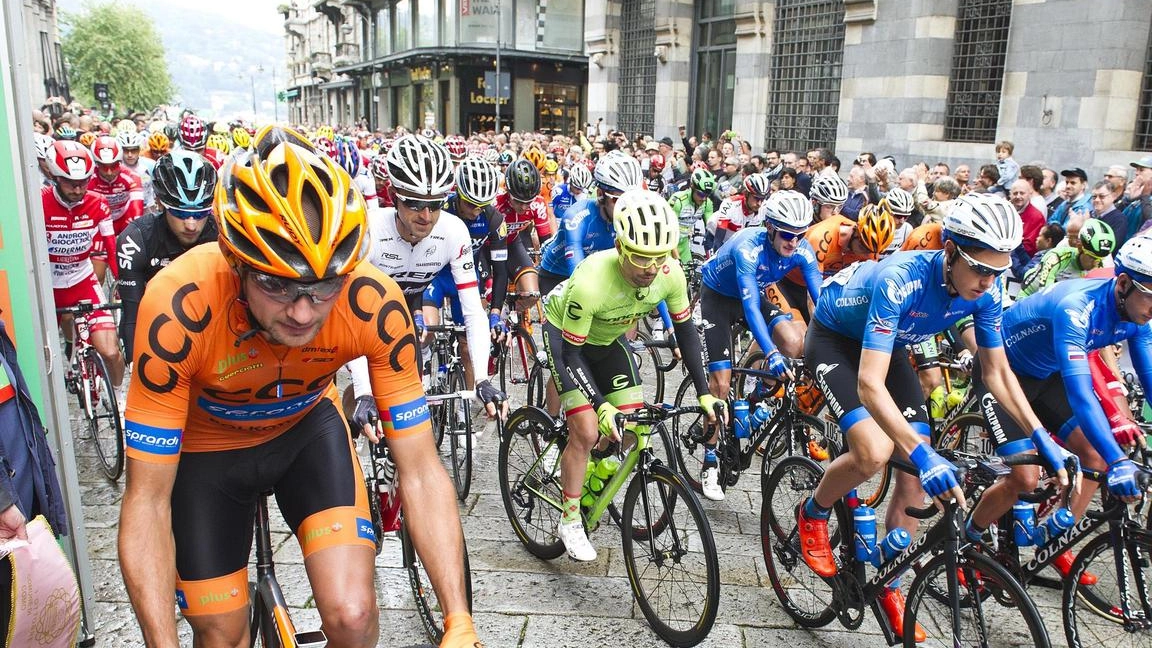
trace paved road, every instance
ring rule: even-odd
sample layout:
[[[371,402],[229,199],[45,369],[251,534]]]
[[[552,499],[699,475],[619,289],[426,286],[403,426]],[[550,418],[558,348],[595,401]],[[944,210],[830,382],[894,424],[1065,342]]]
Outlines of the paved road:
[[[477,453],[478,470],[471,494],[460,508],[469,547],[475,603],[475,619],[481,636],[490,648],[569,648],[612,645],[627,646],[663,646],[633,603],[620,550],[617,528],[607,523],[591,536],[601,555],[594,563],[578,564],[563,558],[549,562],[534,559],[519,543],[509,527],[497,485],[496,468],[497,439],[490,433],[483,439]],[[815,631],[798,630],[783,613],[771,589],[760,552],[758,480],[754,471],[743,479],[724,502],[706,504],[717,542],[722,572],[721,603],[715,628],[701,647],[786,646],[794,647],[884,645],[875,621],[869,617],[858,631],[848,632],[838,625]],[[123,486],[110,485],[96,470],[90,444],[78,442],[83,503],[96,596],[95,629],[100,647],[140,646],[142,642],[129,605],[116,558],[116,525]],[[422,631],[400,562],[398,540],[392,537],[376,565],[383,636],[397,638],[396,642],[382,641],[381,646],[403,646],[423,640]],[[297,544],[276,515],[274,540],[278,573],[298,626],[317,623]],[[1041,590],[1037,595],[1055,644],[1063,644],[1058,596]],[[186,624],[181,623],[183,645],[191,644]]]

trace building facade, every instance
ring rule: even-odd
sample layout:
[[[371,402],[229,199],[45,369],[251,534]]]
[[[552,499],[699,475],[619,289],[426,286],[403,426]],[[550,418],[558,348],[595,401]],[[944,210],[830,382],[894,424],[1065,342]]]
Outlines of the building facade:
[[[57,9],[55,0],[23,0],[24,44],[26,55],[23,61],[27,69],[29,80],[29,95],[36,106],[40,106],[47,97],[63,97],[70,102],[71,98],[64,69],[57,24]]]
[[[312,4],[286,7],[285,20],[292,79],[288,91],[291,118],[302,123],[346,124],[363,119],[370,127],[388,129],[399,125],[415,131],[430,127],[446,133],[466,133],[501,128],[575,133],[586,121],[587,58],[584,53],[584,0],[375,0],[368,2],[326,0]]]
[[[831,147],[845,161],[863,150],[895,155],[901,166],[917,161],[963,163],[994,161],[994,142],[1013,140],[1018,161],[1041,161],[1053,167],[1084,166],[1094,178],[1110,164],[1124,164],[1152,148],[1152,11],[1147,0],[904,0],[900,2],[873,0],[613,0],[587,3],[585,38],[589,57],[588,110],[592,122],[601,116],[610,128],[676,138],[681,124],[691,133],[736,131],[757,149],[805,150],[819,146]]]

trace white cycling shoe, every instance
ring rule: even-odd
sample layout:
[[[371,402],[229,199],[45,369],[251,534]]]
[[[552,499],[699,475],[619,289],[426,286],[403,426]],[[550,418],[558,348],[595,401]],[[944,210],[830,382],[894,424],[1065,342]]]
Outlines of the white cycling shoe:
[[[702,470],[700,478],[702,494],[707,499],[713,501],[723,501],[725,498],[725,494],[719,484],[719,472],[717,467],[711,466]]]
[[[577,561],[588,562],[596,560],[597,553],[587,536],[581,520],[565,524],[562,520],[557,529],[557,533],[564,545],[569,557]]]

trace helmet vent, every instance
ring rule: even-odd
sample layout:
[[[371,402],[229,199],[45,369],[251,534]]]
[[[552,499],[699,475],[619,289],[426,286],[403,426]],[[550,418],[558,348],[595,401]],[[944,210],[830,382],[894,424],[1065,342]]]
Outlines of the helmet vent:
[[[300,201],[302,214],[308,231],[314,244],[319,244],[323,233],[322,222],[323,209],[321,200],[315,186],[310,182],[305,182],[301,190]]]
[[[269,206],[259,194],[245,183],[241,182],[237,182],[237,188],[244,199],[252,208],[265,213],[271,213],[272,209]]]
[[[341,269],[340,265],[346,263],[351,260],[353,265],[361,256],[358,245],[361,240],[361,227],[357,226],[337,245],[331,257],[331,261],[327,270],[327,275],[332,276],[340,274]]]
[[[241,254],[248,258],[256,260],[266,265],[268,264],[268,259],[258,248],[249,241],[245,233],[237,230],[227,219],[219,219],[225,231],[225,239],[238,249]]]

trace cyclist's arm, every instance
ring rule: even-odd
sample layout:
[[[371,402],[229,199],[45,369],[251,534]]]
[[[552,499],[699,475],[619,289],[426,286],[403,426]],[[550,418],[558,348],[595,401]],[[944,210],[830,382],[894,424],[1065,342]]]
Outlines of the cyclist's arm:
[[[1055,283],[1057,275],[1066,260],[1059,250],[1053,249],[1046,252],[1041,258],[1040,262],[1030,271],[1026,273],[1023,282],[1022,292],[1026,291],[1029,295],[1039,291],[1049,285]]]
[[[119,336],[123,343],[125,357],[132,359],[134,335],[139,305],[144,293],[147,277],[145,273],[147,266],[147,254],[143,247],[143,236],[140,227],[130,224],[120,235],[117,246],[117,264],[119,268],[118,281],[118,290],[122,306],[121,317],[119,325]]]
[[[1152,325],[1144,324],[1136,336],[1130,339],[1128,346],[1135,372],[1145,393],[1152,393]]]
[[[815,253],[806,242],[796,251],[795,255],[800,255],[803,260],[801,267],[809,297],[810,297],[812,304],[817,303],[820,294],[823,278]]]
[[[578,211],[574,211],[570,208],[563,221],[565,242],[566,247],[564,256],[566,261],[569,277],[574,272],[576,267],[585,257],[583,246],[585,233],[589,222],[593,216],[586,206]]]
[[[113,260],[117,253],[116,238],[110,209],[106,201],[102,198],[96,208],[97,229],[96,236],[100,239],[103,249],[100,255],[92,255],[95,258],[105,257],[105,260]],[[119,271],[117,263],[113,261],[108,263],[114,278],[118,276]]]
[[[139,176],[130,172],[131,180],[129,184],[129,198],[122,218],[128,219],[128,223],[140,217],[144,211],[144,196],[142,182]]]
[[[732,250],[737,265],[736,271],[745,320],[756,341],[766,356],[777,350],[775,345],[771,338],[768,323],[764,321],[760,306],[761,302],[760,290],[756,280],[754,262],[749,263],[740,250]]]
[[[129,597],[146,646],[154,648],[179,646],[173,609],[176,583],[175,554],[171,518],[171,495],[179,464],[153,464],[129,458],[127,462],[127,481],[120,512],[118,546],[120,565]]]
[[[481,301],[474,261],[466,228],[460,223],[459,231],[463,238],[448,241],[449,249],[458,250],[455,256],[449,263],[457,291],[465,326],[474,378],[478,382],[488,378],[489,344],[490,333],[487,315]]]
[[[1113,435],[1111,427],[1092,387],[1090,368],[1088,363],[1084,329],[1073,323],[1062,307],[1052,321],[1055,356],[1060,364],[1060,371],[1071,410],[1075,413],[1072,421],[1079,426],[1092,446],[1109,465],[1126,457]]]
[[[489,308],[491,313],[501,313],[506,297],[509,279],[508,274],[508,251],[507,230],[502,217],[497,210],[492,209],[493,217],[490,223],[487,250],[492,276],[492,287]]]

